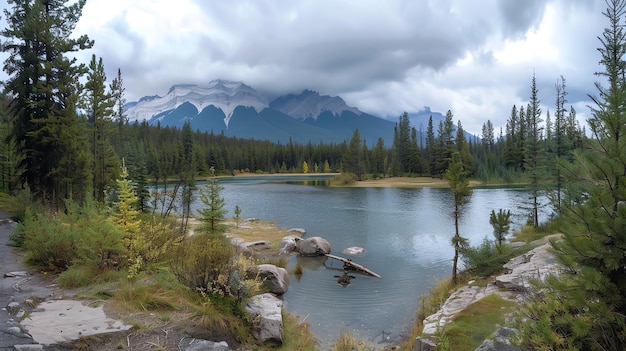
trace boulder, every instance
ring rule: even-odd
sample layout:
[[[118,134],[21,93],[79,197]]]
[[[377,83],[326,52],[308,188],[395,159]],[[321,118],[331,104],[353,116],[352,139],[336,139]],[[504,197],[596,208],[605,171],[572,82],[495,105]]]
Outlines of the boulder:
[[[438,348],[437,347],[436,343],[430,339],[427,338],[417,337],[413,347],[412,351],[434,351]]]
[[[297,250],[301,255],[306,256],[322,256],[331,252],[330,244],[326,239],[319,237],[313,237],[297,241]]]
[[[286,269],[270,264],[262,264],[258,265],[259,271],[259,277],[263,279],[263,286],[266,288],[272,293],[279,295],[281,295],[287,292],[289,285],[289,274]]]
[[[283,340],[283,331],[282,310],[283,302],[272,294],[266,293],[259,295],[253,296],[247,304],[245,310],[250,314],[253,325],[252,335],[260,342],[270,342],[282,344]]]
[[[301,239],[298,236],[290,235],[282,238],[279,244],[279,254],[282,255],[287,255],[294,251],[295,250],[297,246],[297,241]]]
[[[191,338],[182,339],[179,345],[180,350],[185,351],[231,351],[231,350],[226,342],[215,342],[206,340]]]
[[[477,351],[523,351],[519,348],[499,341],[491,340],[485,340],[479,347],[474,350]]]

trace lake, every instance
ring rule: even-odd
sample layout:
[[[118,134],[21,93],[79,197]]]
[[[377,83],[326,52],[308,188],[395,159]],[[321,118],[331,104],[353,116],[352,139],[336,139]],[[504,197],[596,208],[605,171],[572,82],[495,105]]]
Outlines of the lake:
[[[341,263],[330,259],[318,258],[290,257],[288,270],[300,262],[305,270],[300,280],[292,275],[289,290],[283,297],[286,311],[309,323],[322,348],[326,349],[342,332],[349,332],[360,339],[382,344],[407,334],[415,315],[421,294],[426,294],[438,280],[450,276],[454,251],[450,241],[454,233],[453,198],[449,189],[422,188],[410,189],[386,188],[344,188],[328,187],[323,177],[299,178],[267,177],[239,177],[220,180],[228,218],[234,215],[235,205],[242,209],[241,216],[273,221],[283,228],[301,227],[307,230],[305,237],[320,236],[330,241],[333,254],[349,258],[381,275],[381,279],[357,274],[347,287],[339,285],[335,276],[343,272]],[[513,229],[519,229],[526,221],[529,210],[529,193],[523,188],[475,188],[469,203],[464,206],[460,224],[460,233],[476,247],[486,237],[493,239],[489,216],[491,210],[508,209],[513,213]],[[343,254],[342,250],[353,246],[365,248],[364,253],[354,256]]]

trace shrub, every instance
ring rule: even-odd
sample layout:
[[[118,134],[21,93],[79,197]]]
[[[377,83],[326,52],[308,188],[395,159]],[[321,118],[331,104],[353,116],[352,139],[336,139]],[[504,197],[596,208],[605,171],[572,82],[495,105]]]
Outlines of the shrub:
[[[466,270],[477,276],[484,277],[488,276],[501,270],[503,265],[510,259],[512,250],[510,246],[506,245],[502,245],[499,249],[495,242],[484,238],[482,244],[477,247],[470,247],[462,251],[462,260]]]
[[[23,238],[23,246],[28,252],[26,259],[28,263],[39,267],[44,270],[57,271],[61,271],[67,269],[78,257],[76,244],[79,239],[79,233],[72,226],[65,223],[59,218],[45,213],[39,214],[35,214],[28,209],[24,221],[18,226],[18,231]]]
[[[372,350],[372,348],[367,346],[362,342],[358,340],[350,334],[344,332],[335,340],[332,347],[332,351],[361,351]]]
[[[251,259],[240,255],[236,256],[236,249],[226,238],[203,235],[197,235],[186,238],[176,250],[171,260],[171,269],[181,283],[194,290],[204,293],[216,299],[232,299],[238,303],[260,291],[261,281],[259,280],[255,262]]]
[[[357,181],[357,177],[355,174],[351,173],[342,173],[332,178],[331,183],[331,185],[341,186],[344,185],[350,185]]]

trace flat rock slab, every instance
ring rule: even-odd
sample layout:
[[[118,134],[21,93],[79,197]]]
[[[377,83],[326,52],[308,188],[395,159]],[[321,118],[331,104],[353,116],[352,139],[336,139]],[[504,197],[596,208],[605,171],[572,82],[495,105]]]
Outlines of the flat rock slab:
[[[88,306],[85,301],[63,300],[55,300],[41,303],[38,308],[32,311],[29,317],[20,323],[29,331],[35,341],[41,344],[47,345],[76,340],[84,336],[129,330],[132,326],[123,324],[123,322],[106,317],[103,308],[101,304],[95,307]]]

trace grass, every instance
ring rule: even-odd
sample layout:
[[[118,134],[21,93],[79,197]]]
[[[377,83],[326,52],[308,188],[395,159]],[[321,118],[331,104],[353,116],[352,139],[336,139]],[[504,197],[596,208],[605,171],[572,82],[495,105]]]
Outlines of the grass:
[[[239,226],[236,225],[236,221],[233,217],[224,223],[229,227],[225,235],[232,236],[243,239],[245,242],[264,241],[270,242],[273,246],[277,246],[282,238],[289,235],[297,235],[297,233],[289,232],[283,228],[277,228],[275,223],[273,222],[257,220],[251,221],[241,221]]]
[[[360,341],[350,334],[344,332],[335,340],[332,347],[332,351],[369,351],[373,349],[367,345],[361,341]]]
[[[487,339],[496,331],[499,326],[504,324],[506,315],[512,312],[517,304],[515,302],[504,300],[499,295],[492,294],[468,306],[460,312],[457,315],[452,322],[445,326],[443,333],[448,338],[450,349],[461,351],[473,351],[486,339]]]
[[[288,314],[283,310],[282,317],[283,315],[283,344],[277,348],[269,346],[263,346],[259,347],[259,350],[276,351],[317,351],[317,343],[314,336],[309,329],[309,324],[303,321],[299,321],[298,317]]]

